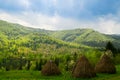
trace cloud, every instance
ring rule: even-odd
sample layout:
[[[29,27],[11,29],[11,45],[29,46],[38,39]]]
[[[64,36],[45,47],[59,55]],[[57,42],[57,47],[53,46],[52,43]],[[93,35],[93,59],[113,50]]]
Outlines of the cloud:
[[[118,7],[119,9],[120,1],[110,0],[76,0],[78,1],[74,0],[0,0],[0,3],[3,3],[1,4],[0,5],[0,9],[1,9],[5,11],[16,13],[18,13],[26,11],[30,11],[37,12],[50,16],[54,16],[56,12],[61,16],[66,18],[83,19],[88,19],[90,20],[95,18],[101,15],[108,15],[109,13],[116,14]]]
[[[118,33],[119,35],[120,29],[120,21],[119,16],[120,18],[120,14],[119,10],[120,10],[119,4],[120,6],[120,1],[108,0],[68,0],[0,0],[0,3],[2,3],[0,6],[0,19],[15,23],[18,23],[26,26],[44,29],[55,30],[73,29],[78,28],[92,28],[96,30],[104,33],[108,33],[112,34],[113,33]]]
[[[98,26],[98,30],[104,33],[111,34],[120,34],[120,28],[119,17],[117,16],[111,15],[110,13],[110,15],[99,17],[98,20],[94,27],[96,26],[97,28]]]
[[[111,34],[116,33],[117,35],[120,31],[120,24],[118,20],[118,18],[113,15],[103,16],[99,17],[94,21],[89,21],[77,20],[69,18],[66,18],[59,16],[56,12],[55,16],[47,16],[39,13],[29,12],[24,12],[20,14],[9,14],[5,12],[0,12],[0,19],[8,21],[13,23],[17,23],[27,26],[31,27],[44,29],[51,30],[63,30],[68,29],[83,28],[92,28],[96,30],[104,33]]]
[[[31,26],[31,27],[33,26],[29,23],[25,21],[23,20],[25,19],[20,19],[19,16],[18,16],[14,14],[9,14],[5,12],[1,12],[0,10],[0,20],[4,20],[12,23],[16,23],[21,24],[27,26]]]

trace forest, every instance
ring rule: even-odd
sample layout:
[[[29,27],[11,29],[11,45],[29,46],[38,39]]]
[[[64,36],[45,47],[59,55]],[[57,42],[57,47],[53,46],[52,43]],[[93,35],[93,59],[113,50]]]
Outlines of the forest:
[[[26,27],[18,24],[9,23],[5,21],[0,20],[0,80],[88,80],[89,78],[85,79],[81,78],[76,78],[72,76],[72,72],[74,73],[73,69],[77,62],[79,62],[80,58],[80,57],[84,55],[83,59],[87,60],[86,65],[88,61],[91,66],[95,67],[98,62],[105,53],[111,60],[108,63],[115,65],[116,70],[115,74],[109,74],[109,71],[107,74],[103,73],[98,73],[96,74],[97,76],[93,78],[90,78],[90,80],[118,80],[120,79],[120,35],[107,35],[91,29],[76,29],[72,30],[54,31],[39,29]],[[60,72],[60,75],[51,75],[52,73],[48,76],[44,75],[44,71],[42,71],[42,70],[47,62],[49,67],[50,64],[56,66],[55,69],[59,68]],[[48,68],[46,66],[45,70]],[[54,63],[49,63],[49,62],[53,62]],[[90,68],[89,65],[88,68]]]

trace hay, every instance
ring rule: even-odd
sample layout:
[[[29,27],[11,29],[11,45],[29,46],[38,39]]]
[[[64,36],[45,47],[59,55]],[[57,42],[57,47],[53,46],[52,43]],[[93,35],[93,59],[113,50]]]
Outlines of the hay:
[[[111,50],[108,50],[104,53],[111,58],[112,60],[113,58],[113,54]]]
[[[96,72],[95,74],[94,69],[91,65],[88,60],[85,56],[82,56],[77,62],[74,67],[72,73],[73,77],[80,78],[91,78],[96,76]]]
[[[42,75],[49,76],[54,75],[58,75],[62,73],[60,71],[54,62],[50,61],[48,61],[43,67],[41,71]]]
[[[100,61],[96,64],[95,71],[98,73],[108,73],[112,74],[116,73],[116,69],[115,66],[112,61],[110,57],[105,54],[104,53],[101,57]]]

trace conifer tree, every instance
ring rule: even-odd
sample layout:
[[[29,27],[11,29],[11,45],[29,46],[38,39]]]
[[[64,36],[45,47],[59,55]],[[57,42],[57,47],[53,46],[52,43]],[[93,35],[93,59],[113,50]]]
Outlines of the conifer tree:
[[[106,45],[105,49],[106,47],[106,50],[111,50],[113,54],[113,56],[115,56],[117,52],[117,51],[113,44],[109,41]]]

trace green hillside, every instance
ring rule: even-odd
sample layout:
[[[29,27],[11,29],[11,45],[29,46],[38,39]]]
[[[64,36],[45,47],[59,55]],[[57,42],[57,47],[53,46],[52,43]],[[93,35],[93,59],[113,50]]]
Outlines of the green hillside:
[[[19,48],[24,47],[29,49],[30,50],[36,50],[40,48],[42,48],[42,46],[46,45],[55,46],[58,48],[66,46],[66,47],[71,48],[71,47],[74,48],[79,48],[80,46],[79,44],[66,42],[62,40],[54,38],[51,37],[46,34],[53,32],[51,31],[49,31],[40,29],[36,29],[22,26],[23,25],[9,23],[4,21],[0,21],[0,46],[1,50],[4,50],[5,47],[7,52],[7,49],[9,52],[9,48],[13,48],[12,47],[18,50]],[[82,48],[82,45],[81,46]]]
[[[51,34],[49,34],[53,37],[56,37],[54,38],[60,39],[64,41],[78,43],[76,44],[81,44],[94,47],[101,47],[105,46],[106,42],[110,41],[113,42],[116,47],[120,46],[117,44],[120,44],[120,36],[111,35],[107,35],[102,33],[100,33],[97,31],[95,31],[91,29],[76,29],[74,30],[70,30],[56,31]]]
[[[105,43],[109,41],[113,42],[113,43],[116,47],[120,47],[120,36],[118,35],[108,35],[101,33],[100,33],[97,31],[95,31],[91,29],[78,29],[70,30],[56,31],[52,31],[40,29],[26,27],[18,24],[14,24],[10,23],[0,20],[0,40],[4,42],[8,42],[12,40],[12,41],[14,40],[20,43],[24,42],[25,44],[29,42],[35,38],[37,39],[39,43],[48,44],[54,45],[52,44],[54,44],[58,46],[59,44],[60,46],[63,45],[77,47],[88,47],[86,46],[93,47],[103,47],[107,44]]]
[[[74,30],[60,31],[55,32],[51,35],[54,37],[61,39],[65,41],[74,42],[87,41],[98,41],[96,42],[102,41],[115,40],[109,36],[107,36],[104,34],[98,32],[91,29],[76,29]]]

